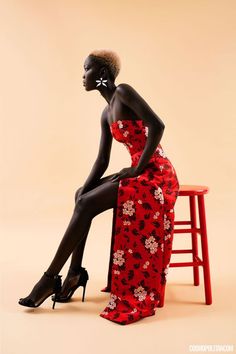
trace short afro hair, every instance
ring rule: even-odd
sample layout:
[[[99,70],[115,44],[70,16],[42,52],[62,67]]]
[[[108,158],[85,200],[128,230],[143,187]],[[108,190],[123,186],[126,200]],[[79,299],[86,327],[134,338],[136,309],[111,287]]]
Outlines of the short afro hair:
[[[115,79],[120,71],[121,63],[120,59],[116,52],[109,50],[102,49],[100,50],[93,50],[93,51],[89,53],[89,56],[93,58],[95,62],[96,62],[105,66],[108,68],[109,72],[113,78],[115,81]]]

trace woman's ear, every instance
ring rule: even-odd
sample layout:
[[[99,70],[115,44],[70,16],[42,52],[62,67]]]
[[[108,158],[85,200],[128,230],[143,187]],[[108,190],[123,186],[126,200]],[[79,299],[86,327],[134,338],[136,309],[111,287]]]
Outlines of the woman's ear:
[[[102,67],[99,72],[100,77],[107,78],[108,73],[106,67]]]

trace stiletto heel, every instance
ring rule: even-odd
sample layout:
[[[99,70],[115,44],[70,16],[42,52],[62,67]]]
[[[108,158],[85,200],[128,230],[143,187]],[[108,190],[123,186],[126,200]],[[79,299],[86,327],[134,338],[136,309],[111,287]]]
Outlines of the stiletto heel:
[[[55,293],[55,295],[60,293],[61,287],[61,279],[62,275],[57,275],[51,276],[44,272],[42,279],[43,277],[53,279],[53,282],[52,287],[53,287],[52,291],[51,291],[43,296],[37,301],[39,302],[34,302],[30,297],[22,298],[19,299],[18,303],[23,306],[30,307],[38,307],[50,296]],[[56,298],[54,302],[52,307],[54,310],[56,300]]]
[[[56,297],[57,297],[61,290],[61,277],[63,276],[59,276],[60,278],[59,277],[59,281],[58,283],[58,279],[55,286],[55,300],[54,298],[52,309],[54,309],[56,301]]]
[[[87,278],[85,282],[82,286],[83,286],[83,293],[82,298],[82,302],[84,302],[85,291],[87,282]]]
[[[56,300],[54,300],[53,304],[52,309],[54,309]]]
[[[60,293],[56,294],[51,297],[52,301],[56,300],[58,302],[68,302],[71,298],[75,291],[77,289],[81,286],[83,287],[82,302],[84,302],[85,296],[86,285],[89,278],[89,276],[87,270],[83,267],[82,266],[78,272],[71,270],[70,269],[67,276],[69,277],[68,283],[68,287],[65,286],[65,289],[63,289],[63,285]]]

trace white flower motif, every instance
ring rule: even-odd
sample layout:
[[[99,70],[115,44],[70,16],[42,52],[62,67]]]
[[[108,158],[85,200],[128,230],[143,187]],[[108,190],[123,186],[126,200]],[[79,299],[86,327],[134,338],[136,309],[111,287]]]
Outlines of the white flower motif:
[[[123,136],[128,137],[126,136],[130,133],[127,131],[126,130],[123,134]]]
[[[164,215],[164,228],[165,230],[170,228],[170,220],[167,219],[167,215],[165,213]]]
[[[133,250],[131,249],[128,250],[129,253],[133,253]]]
[[[104,83],[108,81],[107,80],[103,80],[102,76],[100,79],[101,80],[97,80],[95,81],[99,83],[95,86],[97,87],[101,85],[102,84],[104,86],[108,86]]]
[[[155,219],[157,219],[160,214],[160,212],[156,211],[153,217]]]
[[[154,237],[152,236],[149,237],[149,238],[145,240],[145,247],[150,249],[150,253],[155,254],[153,253],[157,252],[158,243],[156,242]]]
[[[141,204],[142,204],[142,200],[138,200],[138,203]]]
[[[123,124],[121,120],[119,120],[117,121],[119,128],[123,128]]]
[[[169,270],[169,264],[168,264],[165,269],[164,271],[165,275],[167,275]]]
[[[114,309],[116,307],[116,303],[115,301],[117,300],[117,296],[114,294],[110,294],[110,300],[108,305],[106,306],[110,308],[110,309]]]
[[[165,238],[165,241],[171,238],[171,234],[166,234],[168,235],[165,235],[164,240]]]
[[[132,314],[137,312],[137,309],[135,307],[130,313]]]
[[[154,198],[158,199],[160,200],[160,204],[164,204],[164,198],[162,190],[159,186],[158,189],[157,188],[154,192]]]
[[[117,265],[122,266],[125,261],[125,260],[122,256],[124,255],[124,251],[122,250],[117,250],[114,254],[113,263]]]
[[[114,274],[120,274],[120,271],[118,270],[114,270]]]
[[[100,314],[107,315],[108,315],[108,312],[106,311],[104,311]]]
[[[123,221],[123,225],[131,225],[131,222],[129,221],[125,221],[127,220]]]
[[[148,128],[149,127],[145,126],[145,136],[148,137]]]
[[[152,291],[150,294],[150,298],[153,302],[154,300],[154,293]]]
[[[139,298],[137,299],[140,301],[141,301],[145,300],[147,293],[143,287],[141,286],[137,287],[139,288],[134,289],[134,296]]]
[[[161,171],[163,170],[164,166],[162,165],[159,166],[159,167]]]
[[[152,253],[153,254],[157,252],[158,243],[157,245],[157,243],[153,243],[150,247],[150,253]]]
[[[152,236],[149,237],[149,238],[145,240],[146,245],[147,244],[150,244],[154,242],[155,242],[155,238]]]
[[[166,158],[166,156],[163,150],[164,149],[162,149],[158,147],[157,149],[158,149],[160,155],[164,158]]]
[[[143,268],[147,269],[148,265],[150,264],[149,261],[146,261],[144,265],[143,264]]]
[[[132,200],[128,200],[124,203],[123,204],[123,214],[132,216],[134,214],[135,210],[132,206],[133,206],[134,202]]]

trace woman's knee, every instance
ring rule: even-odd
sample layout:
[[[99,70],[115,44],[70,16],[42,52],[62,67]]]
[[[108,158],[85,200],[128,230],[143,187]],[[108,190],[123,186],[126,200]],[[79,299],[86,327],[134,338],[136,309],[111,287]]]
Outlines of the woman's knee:
[[[90,190],[89,192],[79,195],[77,197],[74,210],[78,212],[84,212],[92,217],[93,217],[102,212],[115,206],[117,201],[117,191],[119,183],[118,181],[114,183],[110,182],[104,183],[106,184],[100,186],[94,190]]]
[[[74,211],[81,212],[91,213],[92,215],[92,209],[93,211],[91,200],[87,196],[81,195],[76,199],[76,201]]]
[[[77,197],[80,192],[82,188],[82,186],[80,187],[76,190],[75,197],[75,203],[77,201]]]

